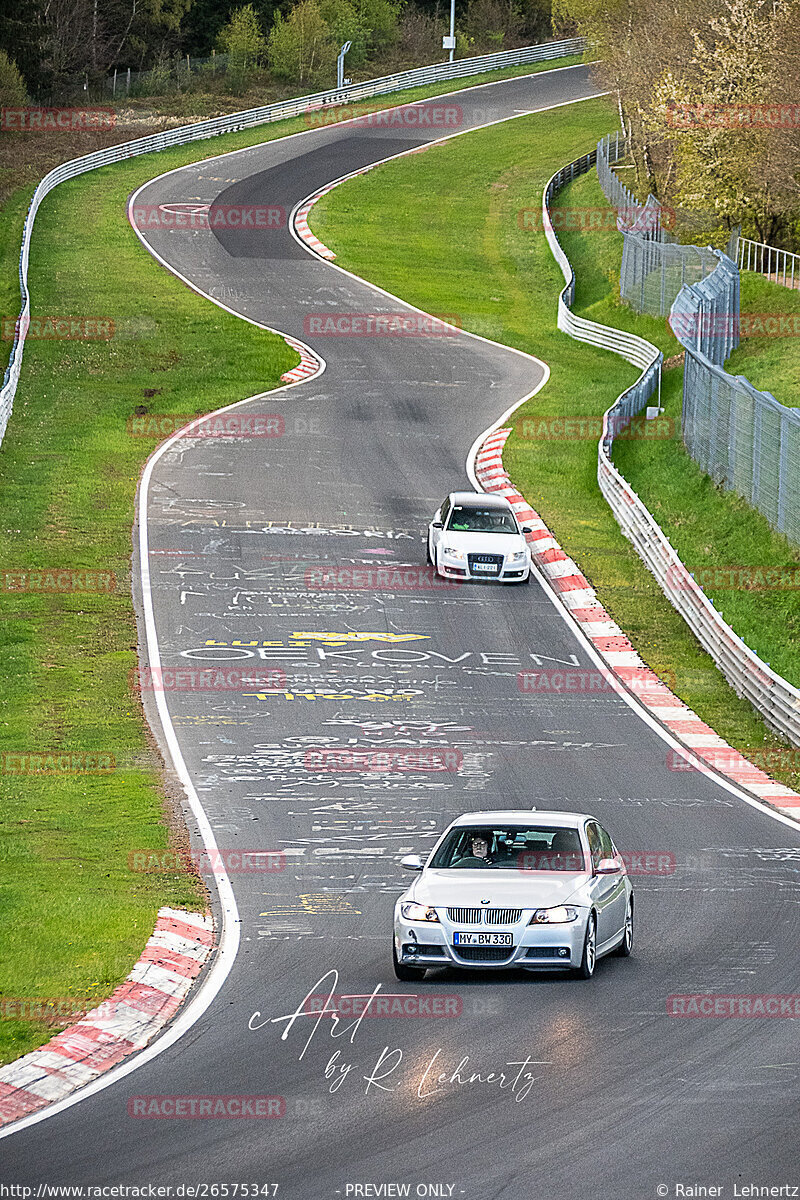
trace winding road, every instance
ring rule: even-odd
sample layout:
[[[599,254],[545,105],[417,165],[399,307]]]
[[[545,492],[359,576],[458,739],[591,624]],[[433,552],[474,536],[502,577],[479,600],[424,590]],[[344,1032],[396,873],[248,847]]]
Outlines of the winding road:
[[[357,587],[358,571],[423,562],[425,524],[448,490],[469,486],[464,463],[477,436],[543,381],[543,368],[529,357],[462,333],[436,337],[313,336],[313,316],[414,311],[310,254],[283,224],[262,230],[156,229],[143,234],[155,254],[192,285],[236,313],[309,343],[326,361],[324,374],[233,408],[234,413],[280,416],[270,435],[180,439],[157,457],[144,498],[154,621],[163,667],[210,666],[273,672],[266,690],[171,691],[164,701],[189,774],[221,849],[283,851],[284,870],[234,872],[226,938],[241,938],[232,968],[206,1010],[174,1044],[88,1097],[22,1127],[0,1142],[1,1179],[21,1183],[277,1183],[285,1200],[404,1194],[511,1200],[674,1197],[676,1184],[724,1186],[724,1200],[742,1183],[798,1185],[797,1108],[800,1085],[796,1022],[784,1019],[677,1019],[666,1012],[673,993],[786,994],[797,991],[797,947],[800,940],[800,831],[707,777],[669,770],[667,742],[633,705],[615,693],[520,693],[516,674],[531,667],[593,666],[587,647],[538,579],[526,587]],[[637,925],[634,957],[604,960],[589,985],[556,975],[432,974],[422,985],[398,985],[390,968],[393,900],[409,881],[397,863],[402,852],[425,851],[447,822],[464,810],[534,806],[590,811],[612,830],[622,850],[672,855],[672,873],[636,877]],[[170,172],[137,193],[136,205],[272,206],[287,211],[332,179],[444,135],[442,129],[357,124],[320,128]],[[578,67],[472,88],[429,103],[459,105],[465,129],[595,95],[587,67]],[[349,1029],[306,1017],[284,1022],[310,991],[368,995],[380,984],[383,992],[449,998],[451,1016],[369,1018]],[[272,1120],[149,1119],[128,1115],[133,1096],[282,1096],[286,1115]],[[374,774],[320,770],[319,749],[452,748],[464,755],[459,772]],[[320,586],[323,571],[336,573],[337,587]]]

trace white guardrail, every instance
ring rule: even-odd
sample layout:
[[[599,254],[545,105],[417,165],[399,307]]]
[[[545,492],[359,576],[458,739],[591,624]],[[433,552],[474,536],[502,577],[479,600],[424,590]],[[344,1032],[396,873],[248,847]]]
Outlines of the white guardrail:
[[[800,691],[770,668],[730,627],[688,571],[653,516],[613,464],[610,457],[615,432],[627,425],[655,388],[654,372],[660,377],[662,354],[652,344],[632,335],[580,318],[569,310],[574,298],[574,272],[555,235],[549,214],[549,204],[556,191],[568,181],[590,170],[596,160],[595,151],[563,167],[546,185],[543,198],[543,225],[550,247],[567,283],[559,297],[558,328],[578,340],[616,352],[643,370],[638,382],[620,397],[604,416],[603,433],[598,446],[598,484],[624,534],[631,542],[667,596],[739,696],[747,699],[760,713],[768,725],[792,743],[800,746]]]
[[[738,235],[736,260],[740,269],[763,274],[772,280],[792,289],[800,285],[800,254],[782,250]]]
[[[418,68],[332,90],[312,94],[168,130],[120,144],[68,161],[48,173],[36,188],[25,220],[20,257],[19,271],[22,306],[9,362],[0,391],[0,443],[7,427],[20,374],[25,337],[30,319],[30,299],[27,282],[31,235],[37,211],[44,197],[60,183],[88,171],[144,154],[304,114],[312,109],[376,97],[412,87],[475,75],[488,71],[583,53],[587,41],[578,37]]]

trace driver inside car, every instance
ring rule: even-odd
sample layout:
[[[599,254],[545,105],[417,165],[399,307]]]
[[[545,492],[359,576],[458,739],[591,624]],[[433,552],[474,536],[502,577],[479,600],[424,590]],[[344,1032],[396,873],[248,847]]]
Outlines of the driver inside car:
[[[469,840],[470,851],[457,860],[451,865],[455,868],[476,868],[494,865],[494,861],[489,853],[489,841],[486,835],[481,833],[474,833]]]

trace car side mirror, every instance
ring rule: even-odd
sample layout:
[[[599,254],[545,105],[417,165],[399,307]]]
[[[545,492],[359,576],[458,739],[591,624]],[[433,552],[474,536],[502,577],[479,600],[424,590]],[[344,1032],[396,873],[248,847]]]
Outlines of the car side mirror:
[[[407,870],[422,871],[424,866],[423,862],[420,856],[416,854],[412,854],[406,856],[401,859],[401,866]]]
[[[613,858],[604,858],[599,861],[595,870],[595,875],[609,875],[621,873],[621,866],[618,860]]]
[[[532,528],[529,526],[523,526],[521,530],[523,534],[527,534],[532,532]]]
[[[436,520],[432,522],[432,527],[436,529],[443,529],[444,525],[442,521]]]

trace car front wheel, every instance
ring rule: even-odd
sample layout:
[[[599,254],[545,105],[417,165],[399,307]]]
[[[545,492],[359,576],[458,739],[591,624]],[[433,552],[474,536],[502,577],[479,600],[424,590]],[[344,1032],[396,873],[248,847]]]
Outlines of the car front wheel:
[[[586,932],[581,963],[574,973],[578,979],[588,980],[593,977],[596,965],[596,919],[593,913],[589,919]]]
[[[423,979],[426,974],[426,969],[416,967],[408,966],[399,962],[396,951],[396,947],[393,944],[393,960],[394,972],[397,979],[404,982],[418,981]]]

